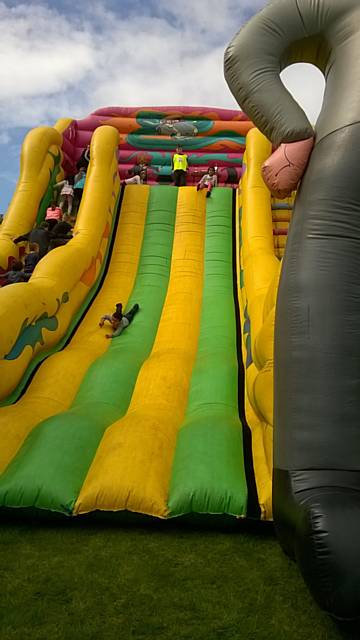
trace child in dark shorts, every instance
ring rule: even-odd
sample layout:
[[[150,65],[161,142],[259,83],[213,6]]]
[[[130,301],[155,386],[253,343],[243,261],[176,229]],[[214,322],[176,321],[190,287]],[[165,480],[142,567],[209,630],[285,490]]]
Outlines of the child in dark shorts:
[[[124,329],[129,326],[139,309],[139,305],[137,304],[133,305],[129,312],[125,314],[122,313],[122,303],[117,303],[115,312],[111,315],[107,314],[101,317],[99,324],[102,328],[106,320],[109,322],[113,330],[113,334],[106,334],[106,339],[111,339],[119,336]]]

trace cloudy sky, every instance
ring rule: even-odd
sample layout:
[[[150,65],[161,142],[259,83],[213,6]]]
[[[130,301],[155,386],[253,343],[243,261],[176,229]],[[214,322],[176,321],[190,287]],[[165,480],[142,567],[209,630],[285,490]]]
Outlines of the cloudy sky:
[[[237,106],[223,78],[223,55],[225,47],[244,22],[265,5],[269,0],[141,0],[32,0],[28,1],[0,0],[1,37],[0,42],[0,213],[6,210],[18,177],[20,147],[25,134],[32,127],[45,124],[53,125],[59,117],[82,118],[98,107],[110,105],[153,106],[164,104],[173,105],[218,106],[233,108]],[[284,72],[283,81],[306,111],[311,121],[315,123],[322,101],[323,81],[319,72],[307,65],[297,65]]]

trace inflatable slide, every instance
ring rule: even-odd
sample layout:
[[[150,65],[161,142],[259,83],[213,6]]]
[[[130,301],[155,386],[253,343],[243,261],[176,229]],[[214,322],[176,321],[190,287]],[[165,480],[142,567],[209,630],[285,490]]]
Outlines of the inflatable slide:
[[[243,369],[241,352],[238,274],[236,270],[236,190],[245,142],[243,135],[253,127],[243,113],[180,107],[126,110],[110,108],[83,121],[69,121],[61,133],[50,131],[51,144],[55,144],[62,159],[59,174],[73,172],[81,152],[91,139],[90,160],[84,194],[71,242],[51,251],[40,261],[29,282],[7,286],[0,290],[0,321],[2,338],[0,432],[0,503],[3,513],[18,509],[76,515],[95,511],[132,512],[163,518],[192,514],[267,517],[258,500],[250,432],[243,409]],[[196,131],[203,142],[194,147],[194,136],[181,135],[182,146],[189,156],[188,186],[177,188],[150,177],[169,162],[169,150],[177,148],[178,138],[155,128],[179,119]],[[123,157],[139,144],[141,156],[149,135],[151,140],[149,163],[149,184],[120,186],[119,175],[129,175]],[[105,340],[106,329],[98,326],[101,315],[111,312],[118,301],[128,309],[137,302],[140,308],[134,320],[118,339]],[[4,264],[19,251],[11,238],[22,230],[21,209],[13,204],[1,233],[4,238]],[[219,184],[208,199],[192,185],[210,164],[219,171]],[[33,195],[32,222],[36,222],[48,185],[38,186],[39,173],[34,173],[28,188]],[[29,153],[37,154],[27,138],[23,152],[23,166]],[[146,116],[137,136],[137,117]],[[143,159],[135,154],[131,162]],[[44,148],[42,158],[50,156]]]
[[[359,364],[359,181],[357,177],[359,10],[358,0],[273,0],[234,37],[225,54],[225,78],[243,111],[192,107],[106,107],[81,120],[66,119],[30,132],[23,146],[18,186],[0,231],[0,279],[25,248],[13,240],[42,222],[56,182],[76,172],[77,161],[89,143],[90,155],[86,184],[72,239],[66,246],[51,251],[38,264],[29,282],[0,289],[0,514],[26,510],[74,516],[97,511],[144,514],[161,518],[198,514],[274,519],[282,547],[297,560],[305,580],[321,607],[339,619],[359,617],[359,441],[360,387]],[[280,80],[280,71],[298,61],[315,63],[327,79],[323,109],[315,130]],[[97,321],[117,303],[140,306],[135,319],[119,338],[109,341]],[[180,144],[188,156],[187,187],[172,187],[172,153]],[[218,182],[209,199],[194,187],[210,165],[217,172]],[[119,186],[140,163],[147,163],[147,185]],[[292,192],[303,175],[294,206]]]

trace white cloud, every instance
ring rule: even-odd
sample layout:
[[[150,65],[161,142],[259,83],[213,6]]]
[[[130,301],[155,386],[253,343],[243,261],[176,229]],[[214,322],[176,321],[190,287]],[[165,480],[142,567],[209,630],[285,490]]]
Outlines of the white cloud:
[[[30,4],[9,8],[4,3],[0,3],[0,19],[2,27],[2,36],[0,42],[0,75],[1,101],[11,100],[21,97],[36,96],[40,94],[49,94],[65,90],[69,86],[78,82],[92,67],[94,60],[90,34],[69,28],[69,23],[66,18],[47,8]]]
[[[218,106],[233,108],[237,106],[223,77],[223,51],[244,20],[267,4],[266,0],[203,0],[195,3],[191,0],[158,0],[145,2],[143,11],[125,12],[125,6],[132,7],[130,3],[117,2],[116,15],[105,0],[99,2],[78,0],[77,11],[68,14],[52,7],[50,2],[37,4],[32,2],[25,4],[0,2],[0,19],[2,27],[2,37],[0,43],[0,127],[32,126],[54,123],[58,117],[84,117],[96,108],[108,105],[120,105],[145,106],[167,104]],[[311,106],[315,101],[309,90],[306,94]],[[290,76],[295,83],[296,73]]]

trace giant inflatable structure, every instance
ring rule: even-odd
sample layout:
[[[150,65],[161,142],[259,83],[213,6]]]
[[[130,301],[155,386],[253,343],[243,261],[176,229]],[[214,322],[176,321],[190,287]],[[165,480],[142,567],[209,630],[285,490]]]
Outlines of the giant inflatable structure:
[[[96,511],[129,511],[163,518],[196,513],[234,517],[270,517],[259,504],[250,432],[243,413],[241,344],[238,330],[240,319],[236,265],[236,189],[241,169],[246,134],[253,126],[243,112],[200,108],[103,108],[82,121],[63,119],[53,127],[41,127],[29,133],[23,145],[19,183],[0,233],[0,265],[5,271],[20,249],[12,240],[41,218],[55,182],[75,170],[76,162],[85,146],[91,141],[91,159],[72,241],[48,253],[37,266],[29,282],[1,288],[0,435],[0,504],[4,510],[20,509],[76,515]],[[130,328],[114,341],[105,340],[106,330],[98,327],[99,318],[121,300],[125,307],[137,302],[141,308]],[[170,157],[180,140],[189,157],[189,186],[178,189],[170,183]],[[150,184],[120,187],[119,176],[127,176],[132,164],[146,157]],[[219,185],[208,199],[193,186],[208,165],[217,166]],[[168,184],[159,178],[164,166]]]
[[[71,242],[50,252],[38,263],[30,281],[0,288],[0,513],[57,513],[69,516],[101,512],[133,513],[162,518],[199,514],[211,517],[274,519],[282,546],[297,560],[308,585],[321,606],[339,619],[358,617],[360,570],[357,536],[359,532],[358,417],[360,413],[358,336],[359,182],[355,178],[358,128],[357,63],[359,10],[357,0],[274,0],[234,38],[225,55],[225,76],[243,111],[196,107],[106,107],[81,120],[62,119],[53,126],[31,130],[23,143],[18,184],[0,232],[0,278],[23,249],[12,240],[43,220],[55,183],[76,170],[76,163],[87,143],[91,145],[85,188]],[[281,69],[295,61],[313,62],[327,75],[324,106],[315,131],[279,79]],[[265,186],[263,166],[271,167],[272,144],[283,151],[285,173],[295,166],[293,150],[304,143],[311,149],[315,134],[315,145],[294,204],[294,193],[281,200]],[[132,325],[117,339],[108,341],[98,319],[121,301],[126,308],[137,302],[141,308]],[[179,142],[190,159],[186,187],[177,188],[171,184],[171,156]],[[220,184],[208,199],[194,187],[209,165],[216,168]],[[148,184],[123,186],[119,184],[141,160],[148,162]]]
[[[360,434],[359,430],[360,400],[360,354],[359,331],[360,306],[359,275],[360,267],[359,234],[360,187],[358,177],[359,96],[360,8],[357,0],[274,0],[236,35],[225,53],[225,76],[235,97],[261,131],[277,146],[281,144],[288,150],[282,172],[291,165],[291,146],[312,139],[314,131],[305,114],[282,84],[279,73],[292,62],[310,62],[325,74],[326,86],[323,107],[316,126],[315,145],[297,196],[281,273],[275,319],[274,434],[274,463],[273,486],[274,518],[280,541],[286,551],[296,558],[306,581],[320,605],[335,616],[346,619],[360,616],[360,554],[358,542],[360,534]]]

